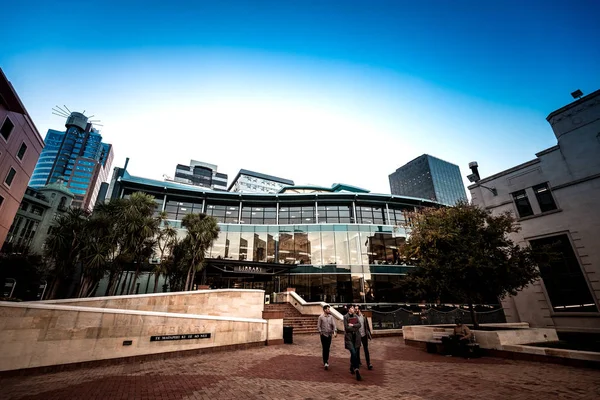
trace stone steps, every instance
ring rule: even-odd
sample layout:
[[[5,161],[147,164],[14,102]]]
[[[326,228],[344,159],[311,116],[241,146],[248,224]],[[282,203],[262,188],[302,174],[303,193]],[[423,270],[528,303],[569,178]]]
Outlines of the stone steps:
[[[293,332],[297,334],[311,334],[318,333],[317,327],[318,317],[320,316],[312,315],[303,315],[294,307],[288,303],[281,303],[277,304],[266,304],[264,310],[267,311],[284,311],[284,318],[283,322],[284,326],[291,326],[294,328]]]

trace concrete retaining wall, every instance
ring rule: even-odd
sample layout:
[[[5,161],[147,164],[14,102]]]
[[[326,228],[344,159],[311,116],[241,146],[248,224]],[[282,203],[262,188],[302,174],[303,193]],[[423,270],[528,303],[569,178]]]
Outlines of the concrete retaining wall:
[[[0,302],[0,371],[14,370],[167,353],[180,353],[184,351],[262,343],[267,344],[283,344],[283,313],[263,312],[264,292],[259,290],[216,290],[211,291],[125,296],[106,298],[74,299],[24,303]],[[192,335],[210,334],[203,338]]]
[[[215,290],[200,290],[196,291],[149,294],[73,299],[50,300],[37,303],[88,307],[133,310],[206,315],[221,316],[234,316],[250,318],[262,318],[262,313],[264,306],[264,290],[232,289],[219,289]]]

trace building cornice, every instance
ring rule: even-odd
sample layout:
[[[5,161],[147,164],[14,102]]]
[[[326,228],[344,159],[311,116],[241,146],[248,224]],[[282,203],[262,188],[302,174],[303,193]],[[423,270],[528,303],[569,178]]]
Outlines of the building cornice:
[[[541,161],[538,159],[534,159],[511,168],[500,172],[480,180],[472,185],[468,186],[468,189],[473,189],[481,184],[489,182],[498,178],[509,174],[517,171],[524,168],[538,164]]]

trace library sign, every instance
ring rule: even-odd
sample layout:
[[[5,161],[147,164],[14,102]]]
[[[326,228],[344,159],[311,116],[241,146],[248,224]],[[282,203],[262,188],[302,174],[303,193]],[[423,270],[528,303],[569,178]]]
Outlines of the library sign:
[[[162,341],[170,341],[185,340],[200,339],[204,339],[211,338],[211,333],[197,333],[195,334],[189,334],[167,335],[151,336],[150,339],[151,342]]]

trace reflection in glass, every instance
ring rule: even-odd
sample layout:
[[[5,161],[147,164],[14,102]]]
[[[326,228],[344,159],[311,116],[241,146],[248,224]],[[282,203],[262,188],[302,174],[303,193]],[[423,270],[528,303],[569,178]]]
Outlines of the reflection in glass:
[[[227,232],[227,240],[225,252],[225,258],[228,259],[238,260],[240,253],[240,232]]]
[[[307,233],[310,248],[311,260],[312,265],[320,265],[323,263],[322,258],[322,252],[321,248],[322,244],[321,241],[321,232],[317,231],[317,232],[312,231]]]
[[[293,227],[280,227],[279,236],[278,262],[285,264],[295,264],[294,241],[294,236]]]
[[[336,260],[338,265],[348,265],[350,259],[349,255],[348,242],[348,238],[347,231],[334,231],[335,237],[335,242]]]
[[[332,265],[336,263],[336,259],[334,237],[334,232],[328,231],[322,231],[321,233],[322,247],[321,245],[322,252],[323,264]]]

